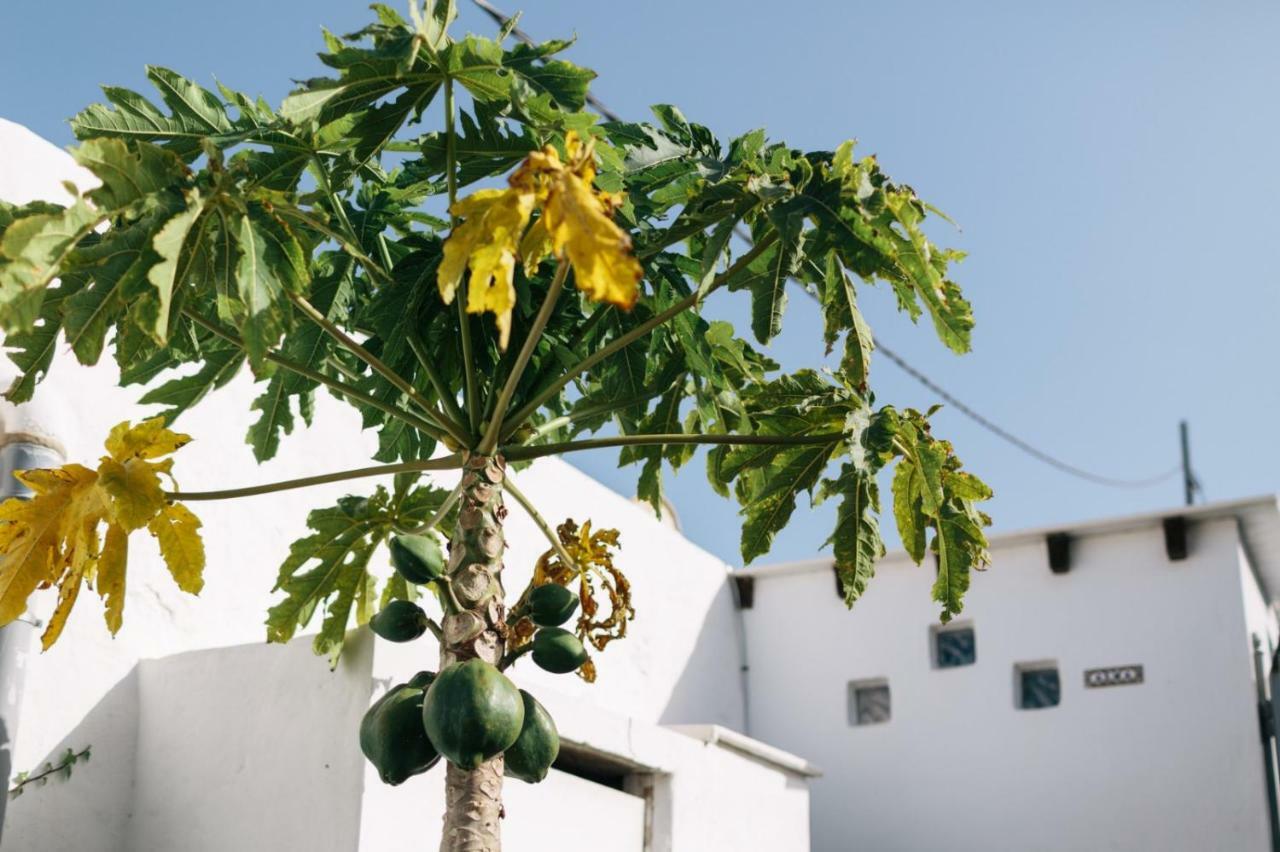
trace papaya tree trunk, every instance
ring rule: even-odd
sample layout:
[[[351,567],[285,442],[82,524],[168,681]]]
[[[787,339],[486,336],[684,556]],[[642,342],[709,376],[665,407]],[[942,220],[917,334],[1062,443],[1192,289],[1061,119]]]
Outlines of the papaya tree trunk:
[[[449,579],[459,610],[444,617],[440,667],[477,657],[497,666],[505,650],[505,597],[501,579],[502,558],[505,547],[503,523],[506,513],[501,494],[506,462],[499,456],[472,456],[464,466],[458,520],[449,548]],[[498,852],[501,848],[502,789],[504,766],[501,754],[471,772],[448,764],[446,779],[446,808],[440,852]]]

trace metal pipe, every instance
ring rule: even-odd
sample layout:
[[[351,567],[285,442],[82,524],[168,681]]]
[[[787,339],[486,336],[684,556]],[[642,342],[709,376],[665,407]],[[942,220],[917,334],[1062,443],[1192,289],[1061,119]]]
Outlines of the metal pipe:
[[[15,471],[62,466],[66,455],[57,441],[46,429],[40,427],[31,407],[3,405],[0,409],[0,494],[0,501],[12,498],[28,499],[32,492],[12,475]],[[22,619],[0,628],[0,775],[6,786],[14,773],[13,754],[19,720],[26,669],[30,656],[36,623]],[[0,843],[2,843],[6,807],[8,796],[0,793]]]

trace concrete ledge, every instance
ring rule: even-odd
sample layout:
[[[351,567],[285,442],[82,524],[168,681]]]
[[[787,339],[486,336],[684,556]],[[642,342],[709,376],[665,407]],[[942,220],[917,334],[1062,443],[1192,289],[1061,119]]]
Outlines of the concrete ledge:
[[[727,728],[716,725],[668,725],[667,728],[710,745],[717,745],[746,755],[759,760],[773,767],[805,777],[821,777],[823,771],[802,758]]]

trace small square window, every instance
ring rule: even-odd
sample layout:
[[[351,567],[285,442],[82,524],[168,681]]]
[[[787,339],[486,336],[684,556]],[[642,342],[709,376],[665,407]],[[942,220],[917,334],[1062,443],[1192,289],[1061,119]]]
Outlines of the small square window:
[[[890,692],[888,684],[884,679],[850,682],[848,688],[848,716],[850,725],[865,725],[883,723],[889,721],[891,713]]]
[[[1042,709],[1056,706],[1060,703],[1061,691],[1059,673],[1055,665],[1038,665],[1017,668],[1018,704],[1019,709]]]
[[[976,662],[976,640],[973,626],[961,626],[959,627],[933,628],[934,651],[934,662],[936,668],[948,668],[972,665]]]

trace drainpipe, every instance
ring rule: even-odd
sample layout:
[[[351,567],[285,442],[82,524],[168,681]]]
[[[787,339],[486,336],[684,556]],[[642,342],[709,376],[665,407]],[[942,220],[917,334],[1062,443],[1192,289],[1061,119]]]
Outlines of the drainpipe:
[[[1265,794],[1267,799],[1272,851],[1280,850],[1280,803],[1277,799],[1277,758],[1276,743],[1277,729],[1272,696],[1269,691],[1269,683],[1265,670],[1262,638],[1256,633],[1252,635],[1255,679],[1262,744],[1264,754]]]
[[[49,427],[50,418],[33,404],[16,405],[0,401],[0,500],[16,497],[26,499],[32,493],[12,475],[15,470],[56,467],[64,464],[66,452]],[[16,738],[25,674],[38,622],[28,614],[0,629],[0,776],[6,788],[14,774],[13,749]],[[0,792],[0,842],[2,842],[5,811],[8,796]]]

